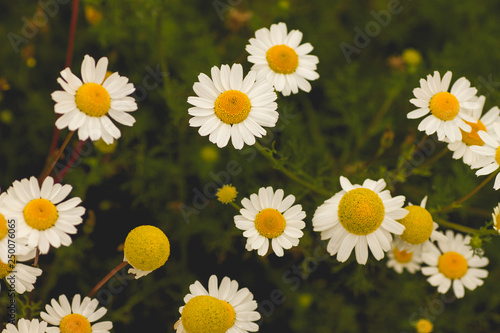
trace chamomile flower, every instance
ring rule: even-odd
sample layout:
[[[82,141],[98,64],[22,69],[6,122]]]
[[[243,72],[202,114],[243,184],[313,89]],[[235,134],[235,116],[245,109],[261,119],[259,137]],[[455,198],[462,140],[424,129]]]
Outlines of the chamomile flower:
[[[259,189],[258,194],[251,194],[250,199],[244,198],[241,202],[244,207],[240,210],[240,214],[234,217],[235,224],[237,228],[244,231],[243,236],[247,237],[246,249],[249,251],[253,250],[257,250],[258,255],[264,256],[269,251],[269,242],[276,255],[280,257],[284,255],[284,249],[289,249],[293,246],[297,246],[303,234],[302,230],[305,226],[303,219],[307,216],[299,204],[292,206],[295,200],[294,195],[289,195],[283,199],[285,192],[281,189],[274,191],[272,187],[262,188]]]
[[[488,258],[476,256],[468,244],[471,238],[458,233],[455,236],[452,230],[446,230],[446,241],[438,241],[439,250],[433,243],[429,251],[422,254],[423,261],[429,267],[422,267],[422,273],[427,276],[431,276],[426,280],[433,286],[438,287],[437,291],[440,293],[446,293],[453,284],[453,292],[458,299],[464,297],[464,287],[470,290],[474,290],[478,286],[483,284],[482,278],[488,277],[488,271],[479,267],[485,267],[488,263]]]
[[[108,62],[106,57],[101,58],[96,64],[94,58],[85,55],[81,68],[82,81],[68,68],[64,69],[57,81],[63,89],[52,93],[52,99],[56,102],[54,110],[58,114],[63,114],[55,123],[57,128],[62,129],[67,127],[71,131],[78,130],[78,135],[80,140],[90,139],[95,141],[101,138],[109,145],[121,136],[121,132],[110,119],[110,117],[119,123],[131,127],[135,122],[135,118],[128,113],[137,110],[137,106],[133,97],[127,96],[135,91],[134,85],[128,82],[128,78],[121,76],[116,72],[105,79]]]
[[[402,224],[396,221],[406,216],[409,212],[402,208],[405,200],[404,196],[391,197],[389,190],[382,190],[387,186],[383,179],[376,181],[368,179],[364,181],[363,185],[352,185],[348,179],[341,175],[340,180],[342,190],[318,207],[313,217],[313,230],[321,232],[321,240],[330,239],[326,249],[332,256],[337,254],[337,260],[344,263],[349,257],[354,247],[358,264],[366,264],[368,256],[368,246],[376,259],[380,261],[384,256],[384,251],[390,251],[392,238],[391,234],[400,235],[404,232],[405,228]]]
[[[98,300],[85,297],[81,301],[81,296],[78,294],[73,297],[71,305],[65,295],[59,295],[59,301],[52,299],[50,305],[45,305],[45,312],[40,312],[40,317],[51,325],[55,325],[47,328],[46,333],[64,333],[77,332],[108,333],[113,327],[112,321],[106,321],[90,324],[100,319],[106,314],[107,309],[103,307],[96,310],[99,304]]]
[[[303,35],[299,30],[293,30],[288,33],[286,23],[272,24],[270,29],[262,28],[255,32],[255,38],[250,39],[246,49],[249,54],[248,61],[254,64],[250,70],[257,72],[257,79],[265,79],[273,84],[274,88],[285,96],[298,93],[299,88],[307,93],[312,89],[308,80],[312,81],[320,78],[315,68],[319,61],[318,57],[313,55],[308,54],[314,49],[310,43],[299,45],[302,39]]]
[[[128,273],[134,274],[136,279],[147,275],[165,264],[170,254],[170,244],[166,235],[157,227],[149,225],[144,225],[134,228],[127,236],[124,245],[124,261],[127,261],[133,268],[129,269]]]
[[[433,219],[430,213],[425,208],[427,200],[427,195],[422,200],[420,206],[415,206],[410,203],[408,207],[403,207],[410,212],[402,219],[397,221],[405,226],[405,231],[400,235],[395,237],[395,244],[400,250],[413,251],[420,247],[425,252],[432,241],[441,240],[446,240],[445,236],[441,233],[437,231],[438,225]]]
[[[470,149],[481,156],[470,168],[475,169],[480,168],[476,172],[477,176],[490,174],[497,171],[500,166],[500,123],[493,123],[494,133],[488,133],[484,131],[479,131],[477,135],[486,143],[482,146],[471,146]],[[495,178],[494,189],[497,190],[500,188],[500,172]]]
[[[22,318],[18,320],[17,327],[9,322],[1,333],[45,333],[48,323],[44,321],[40,321],[37,319],[32,319],[31,321],[27,319]]]
[[[0,261],[0,278],[5,278],[11,288],[14,288],[17,293],[21,294],[27,291],[30,292],[34,289],[34,284],[39,276],[42,274],[42,270],[38,268],[20,263],[34,259],[35,255],[35,251],[34,249],[27,255],[23,255],[13,256],[8,260],[6,262]]]
[[[481,115],[485,100],[485,96],[481,96],[474,99],[478,104],[477,106],[469,111],[470,115],[477,121],[473,122],[465,121],[472,129],[469,133],[462,130],[460,130],[462,134],[462,139],[448,144],[449,149],[454,152],[452,158],[457,159],[462,158],[464,163],[468,165],[471,165],[477,161],[482,156],[469,149],[472,145],[483,146],[485,142],[479,137],[478,132],[480,130],[488,132],[493,130],[493,124],[500,120],[499,116],[500,112],[499,108],[495,106],[492,108],[485,114],[481,118]]]
[[[50,247],[59,248],[61,245],[68,246],[72,243],[71,237],[67,234],[74,234],[78,231],[75,226],[82,223],[82,216],[86,210],[82,207],[78,206],[81,202],[80,198],[76,197],[63,201],[72,190],[72,185],[66,185],[54,184],[53,178],[49,176],[43,182],[40,188],[37,178],[33,177],[29,179],[25,178],[20,181],[15,181],[11,187],[7,190],[7,195],[5,199],[5,212],[15,219],[18,226],[19,237],[26,238],[28,246],[32,248],[38,247],[41,254],[45,254],[49,252]]]
[[[420,88],[415,88],[413,92],[416,98],[410,100],[411,103],[419,107],[406,115],[410,119],[420,118],[430,113],[418,126],[418,130],[425,131],[428,136],[437,132],[438,139],[442,141],[446,138],[451,142],[457,141],[462,139],[461,129],[466,132],[471,132],[472,128],[464,121],[474,122],[477,120],[465,113],[464,108],[472,108],[476,107],[476,103],[470,100],[475,96],[477,89],[470,87],[470,82],[464,77],[458,79],[451,88],[450,92],[447,91],[450,84],[452,73],[448,70],[441,80],[439,72],[435,71],[434,76],[428,75],[426,80],[420,79]]]
[[[415,324],[416,332],[419,333],[431,333],[433,330],[433,326],[432,322],[427,319],[421,318],[423,319],[419,319]]]
[[[494,210],[492,214],[493,222],[493,228],[500,233],[500,202],[497,207],[494,207]]]
[[[0,261],[4,263],[8,261],[9,257],[9,242],[11,245],[11,255],[25,255],[29,253],[31,249],[27,245],[26,247],[27,240],[20,237],[19,238],[18,225],[15,218],[11,218],[7,215],[5,215],[7,210],[5,206],[4,200],[8,193],[4,192],[0,196]]]
[[[387,253],[388,257],[387,266],[394,269],[397,273],[402,274],[404,269],[413,274],[420,269],[422,261],[421,256],[421,248],[418,248],[413,251],[401,250],[396,246],[394,241],[392,244],[391,250]]]
[[[243,79],[243,67],[239,64],[234,64],[231,68],[227,65],[222,65],[220,69],[215,65],[211,70],[211,78],[202,73],[198,76],[199,82],[194,83],[193,88],[197,96],[188,97],[188,103],[194,106],[187,110],[192,117],[189,122],[190,126],[199,128],[198,132],[202,136],[209,136],[209,141],[216,144],[219,148],[226,147],[230,138],[235,149],[242,149],[244,144],[253,145],[256,137],[260,138],[267,133],[263,127],[274,127],[278,119],[277,105],[275,101],[278,97],[270,84],[264,80],[255,80],[256,74],[250,71]]]
[[[208,292],[198,280],[189,287],[190,293],[184,297],[185,306],[180,307],[179,310],[181,317],[174,327],[177,333],[238,333],[257,332],[259,327],[254,321],[261,319],[260,313],[256,311],[257,307],[257,303],[253,298],[253,294],[246,288],[238,289],[238,282],[227,277],[223,278],[219,287],[217,277],[213,275],[209,278]]]

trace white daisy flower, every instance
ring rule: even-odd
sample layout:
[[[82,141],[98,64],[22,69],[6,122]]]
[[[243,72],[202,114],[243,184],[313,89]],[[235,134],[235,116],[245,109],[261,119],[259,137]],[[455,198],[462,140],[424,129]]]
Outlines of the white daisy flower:
[[[394,269],[397,273],[402,274],[404,269],[405,269],[413,275],[416,271],[420,270],[422,261],[421,256],[421,248],[416,248],[414,251],[400,250],[393,241],[391,249],[388,253],[388,257],[387,266]]]
[[[34,289],[34,284],[39,276],[42,274],[42,269],[20,263],[34,259],[36,251],[34,249],[27,255],[12,256],[7,262],[0,261],[0,278],[5,278],[5,280],[17,293],[21,294],[27,291],[30,292]]]
[[[420,249],[424,252],[426,252],[432,241],[441,240],[446,240],[446,237],[441,233],[437,231],[438,225],[433,219],[431,215],[426,208],[427,196],[422,199],[420,206],[415,206],[410,203],[405,209],[410,212],[402,219],[397,221],[405,226],[405,231],[400,235],[395,237],[395,244],[400,250],[413,251]]]
[[[189,287],[190,293],[184,297],[185,306],[180,307],[179,310],[181,317],[174,327],[177,333],[194,333],[201,332],[224,333],[238,333],[257,332],[259,327],[254,321],[259,320],[261,316],[259,312],[255,311],[257,308],[257,303],[253,298],[253,294],[246,288],[238,289],[238,282],[227,277],[223,278],[219,287],[217,277],[213,274],[209,280],[208,292],[198,280]]]
[[[124,243],[124,261],[127,261],[133,268],[129,269],[127,273],[135,275],[135,278],[138,279],[147,275],[158,268],[163,266],[168,259],[170,254],[170,244],[168,239],[161,229],[150,225],[142,225],[129,232]]]
[[[500,233],[500,202],[497,207],[494,207],[494,212],[492,213],[493,223],[493,228]]]
[[[465,113],[464,108],[472,108],[476,107],[476,103],[470,101],[475,95],[478,89],[470,87],[470,82],[464,77],[458,79],[453,85],[450,92],[447,91],[450,84],[452,73],[448,70],[441,81],[439,72],[435,71],[434,76],[428,75],[426,80],[420,79],[420,88],[416,88],[412,91],[416,98],[410,100],[410,102],[419,108],[410,112],[406,115],[410,119],[414,119],[422,117],[430,113],[418,126],[418,130],[425,131],[428,136],[437,132],[438,139],[442,141],[446,138],[451,142],[458,141],[462,139],[461,129],[466,132],[471,132],[471,126],[465,123],[465,121],[474,122],[477,120]]]
[[[51,305],[46,304],[45,308],[46,312],[41,311],[40,317],[51,325],[57,326],[48,327],[46,333],[62,333],[78,331],[78,332],[107,333],[114,327],[111,321],[107,321],[91,324],[106,315],[107,309],[103,307],[96,310],[99,303],[97,299],[92,300],[88,297],[84,297],[83,301],[81,301],[81,296],[78,294],[73,297],[71,305],[65,295],[59,295],[59,302],[54,299],[51,300]]]
[[[368,256],[368,246],[377,260],[384,258],[384,251],[390,251],[392,238],[391,234],[400,235],[404,232],[405,228],[402,224],[396,221],[408,215],[408,210],[402,208],[405,200],[404,196],[391,197],[389,190],[382,191],[387,186],[383,179],[376,181],[368,179],[364,181],[363,185],[352,185],[348,179],[340,176],[340,182],[342,190],[318,207],[313,217],[313,230],[321,232],[321,240],[330,239],[326,249],[332,256],[337,254],[337,260],[344,263],[349,257],[354,247],[358,264],[366,264]]]
[[[257,71],[257,79],[265,79],[273,84],[274,88],[285,96],[298,93],[298,89],[308,92],[312,89],[308,80],[312,81],[318,79],[319,75],[315,71],[319,60],[317,56],[307,54],[313,50],[313,46],[309,42],[299,46],[303,35],[299,30],[293,30],[288,33],[286,23],[281,23],[271,25],[270,30],[266,28],[261,28],[255,32],[255,38],[249,40],[250,44],[246,46],[246,50],[249,54],[248,61],[254,64],[250,70]]]
[[[239,64],[234,64],[231,68],[227,65],[222,65],[220,70],[215,65],[211,70],[211,79],[205,74],[201,73],[198,77],[199,81],[194,84],[193,88],[197,96],[188,97],[188,103],[194,105],[188,111],[192,117],[189,122],[191,127],[200,127],[198,131],[201,136],[209,136],[209,140],[220,148],[225,147],[231,138],[233,146],[237,149],[241,149],[245,143],[252,146],[255,142],[255,137],[259,138],[266,134],[266,130],[262,127],[274,127],[278,119],[277,105],[275,101],[278,97],[270,84],[264,80],[255,80],[256,74],[250,71],[243,79],[243,67]]]
[[[478,131],[482,130],[487,132],[493,130],[493,123],[499,121],[500,109],[496,106],[492,108],[485,114],[481,117],[482,110],[485,102],[485,95],[472,99],[478,103],[477,107],[472,109],[467,113],[475,119],[475,122],[471,122],[465,121],[465,123],[472,127],[472,132],[467,132],[460,130],[463,138],[459,141],[451,142],[447,145],[449,149],[454,152],[452,158],[457,159],[462,158],[464,163],[470,166],[483,156],[473,152],[470,148],[471,145],[484,146],[484,141],[478,136]]]
[[[303,234],[301,230],[306,226],[302,220],[307,216],[299,204],[292,206],[295,200],[294,195],[289,195],[283,199],[284,195],[284,190],[279,189],[274,192],[272,187],[262,188],[259,189],[258,194],[251,194],[250,199],[244,198],[241,202],[243,207],[240,211],[241,214],[234,217],[235,224],[237,228],[244,231],[243,236],[247,237],[246,249],[250,251],[255,249],[259,255],[264,256],[269,251],[269,242],[276,255],[280,257],[284,255],[284,249],[289,249],[293,246],[297,246]]]
[[[115,72],[105,79],[108,64],[108,60],[105,56],[99,60],[96,66],[94,58],[85,55],[81,68],[82,81],[67,68],[60,72],[61,78],[56,79],[64,90],[55,91],[51,96],[55,103],[55,112],[63,115],[54,123],[60,130],[67,127],[71,131],[77,130],[80,141],[90,138],[93,142],[101,138],[107,143],[110,144],[121,136],[121,132],[114,124],[109,117],[126,126],[132,126],[136,121],[128,112],[138,110],[134,97],[128,96],[135,91],[134,84],[128,83],[129,79]]]
[[[18,320],[17,327],[9,322],[1,333],[45,333],[47,326],[47,322],[43,321],[39,321],[38,319],[32,319],[31,321],[27,319],[22,318]]]
[[[16,219],[9,217],[6,213],[8,209],[5,206],[4,200],[8,193],[4,192],[0,196],[0,261],[5,263],[10,259],[9,255],[27,255],[30,251],[32,249],[27,246],[26,247],[27,239],[19,237],[18,226]]]
[[[85,212],[85,208],[78,206],[81,202],[81,198],[76,197],[63,201],[68,195],[72,189],[72,185],[66,185],[54,184],[53,178],[49,176],[44,181],[40,188],[37,178],[33,177],[19,181],[15,181],[11,187],[7,190],[7,195],[5,199],[6,213],[15,218],[18,225],[18,229],[19,237],[25,237],[27,240],[27,245],[32,248],[38,247],[41,254],[45,254],[49,252],[50,246],[58,249],[61,245],[68,246],[72,243],[71,237],[67,234],[75,234],[77,231],[75,225],[82,223],[82,216]]]
[[[438,241],[439,250],[433,243],[430,251],[422,254],[423,262],[429,266],[421,269],[423,274],[430,277],[426,280],[433,286],[438,287],[437,291],[440,293],[446,293],[453,284],[453,290],[456,297],[461,299],[464,295],[464,285],[468,290],[473,290],[478,286],[483,284],[482,278],[488,277],[488,270],[478,268],[488,265],[488,258],[476,256],[468,244],[471,238],[458,233],[454,236],[453,231],[447,229],[446,233],[447,241]]]
[[[473,170],[479,168],[476,172],[477,176],[490,174],[497,171],[500,166],[500,123],[494,123],[493,126],[494,130],[494,134],[483,131],[479,131],[478,134],[485,144],[482,146],[471,146],[470,149],[474,152],[483,156],[470,166]],[[500,188],[500,172],[495,178],[494,189],[497,190]]]

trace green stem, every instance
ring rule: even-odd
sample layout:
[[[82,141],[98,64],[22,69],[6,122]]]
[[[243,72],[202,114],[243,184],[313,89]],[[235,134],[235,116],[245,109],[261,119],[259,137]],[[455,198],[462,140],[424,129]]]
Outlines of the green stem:
[[[302,179],[289,170],[284,167],[284,165],[279,163],[274,157],[272,153],[267,149],[263,147],[256,141],[255,146],[259,152],[271,162],[273,167],[274,168],[280,171],[289,178],[294,181],[315,192],[321,195],[330,197],[332,194],[328,191],[322,188],[316,186]]]
[[[449,205],[444,208],[438,210],[433,213],[442,213],[447,212],[455,208],[460,206],[460,205],[471,197],[476,193],[483,187],[492,179],[496,176],[500,169],[491,174],[470,192],[466,195],[458,200],[457,200],[453,202]]]
[[[441,226],[457,230],[465,233],[474,234],[478,232],[479,232],[479,230],[451,222],[441,219],[435,219],[433,220]]]
[[[234,202],[230,202],[231,206],[232,206],[239,211],[241,210],[241,207],[238,206],[240,205],[238,205]]]

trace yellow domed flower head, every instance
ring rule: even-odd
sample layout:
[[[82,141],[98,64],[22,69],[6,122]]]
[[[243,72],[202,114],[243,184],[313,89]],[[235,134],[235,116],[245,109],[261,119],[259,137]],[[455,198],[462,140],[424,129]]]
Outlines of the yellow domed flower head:
[[[327,250],[332,256],[336,254],[339,262],[346,262],[355,247],[356,259],[359,264],[366,264],[368,256],[368,247],[377,260],[383,259],[385,251],[389,251],[391,247],[392,234],[401,235],[406,227],[395,220],[406,216],[409,212],[402,208],[405,200],[405,196],[399,196],[392,198],[389,190],[382,190],[387,186],[383,179],[376,181],[368,179],[364,181],[362,185],[352,185],[348,179],[341,176],[340,181],[342,190],[318,207],[312,219],[314,231],[321,231],[321,239],[330,239],[327,246]]]
[[[298,93],[299,89],[308,92],[312,89],[309,81],[315,80],[319,78],[316,68],[319,61],[318,57],[308,54],[313,50],[313,46],[309,43],[300,44],[303,34],[298,30],[291,30],[288,34],[286,24],[282,22],[280,23],[271,25],[270,29],[262,28],[255,32],[255,38],[250,39],[246,49],[249,54],[248,61],[254,64],[251,69],[257,73],[257,78],[265,79],[273,84],[274,88],[285,96]]]
[[[477,107],[474,97],[478,89],[470,87],[470,82],[464,77],[458,79],[451,88],[450,92],[447,91],[451,81],[452,74],[449,70],[441,79],[439,72],[435,71],[434,76],[428,75],[427,80],[421,79],[419,88],[415,88],[412,93],[417,97],[409,101],[418,108],[408,113],[407,118],[412,119],[427,117],[418,125],[418,130],[430,135],[437,132],[438,140],[443,141],[447,139],[449,143],[462,140],[462,134],[461,129],[465,132],[471,132],[472,128],[464,121],[473,122],[477,121],[465,111],[465,108],[471,109]]]
[[[412,252],[420,248],[425,253],[431,241],[442,240],[446,239],[444,235],[437,231],[438,224],[434,222],[432,216],[425,207],[427,202],[427,196],[422,199],[420,206],[415,206],[410,203],[409,206],[404,208],[410,212],[402,219],[397,221],[405,226],[405,231],[395,239],[395,244],[400,250],[404,250]]]
[[[126,238],[124,245],[124,261],[127,261],[133,268],[129,269],[129,273],[134,274],[136,279],[144,276],[164,265],[170,254],[170,244],[166,235],[157,227],[149,225],[145,225],[134,228]]]
[[[71,185],[54,184],[54,179],[50,176],[45,178],[41,186],[37,178],[33,177],[19,181],[15,181],[7,191],[7,195],[4,200],[3,212],[16,221],[17,230],[16,238],[27,238],[27,245],[31,248],[39,248],[41,254],[45,254],[49,252],[50,246],[58,248],[62,245],[67,246],[71,245],[72,241],[69,234],[76,234],[77,230],[75,226],[83,222],[82,216],[85,212],[85,208],[78,206],[81,202],[81,198],[76,197],[65,200],[73,188]]]
[[[85,55],[81,68],[82,80],[73,74],[71,70],[67,68],[60,72],[61,76],[57,81],[63,89],[53,92],[51,96],[56,103],[54,109],[57,114],[61,114],[55,124],[58,129],[68,128],[71,132],[77,130],[80,141],[90,138],[93,142],[101,138],[107,143],[110,144],[121,136],[121,132],[110,119],[127,126],[132,126],[136,121],[129,113],[138,109],[134,98],[130,96],[135,90],[134,85],[128,82],[128,78],[121,76],[116,72],[106,78],[108,60],[105,56],[96,63],[90,55]]]
[[[45,333],[48,323],[44,321],[40,321],[37,319],[32,319],[31,321],[27,319],[22,318],[18,322],[16,326],[10,323],[8,323],[2,333]]]
[[[485,142],[484,146],[471,146],[470,148],[472,151],[481,155],[477,162],[471,165],[472,169],[480,168],[476,172],[477,176],[490,174],[496,172],[500,167],[500,123],[496,122],[492,124],[494,130],[488,133],[484,131],[478,131],[478,136]],[[495,176],[495,181],[493,187],[496,190],[500,189],[500,172]]]
[[[408,48],[404,50],[403,51],[402,56],[404,63],[408,65],[408,66],[412,66],[414,67],[419,65],[422,61],[422,56],[420,52],[412,48]]]
[[[388,255],[387,267],[392,268],[398,273],[402,274],[405,268],[409,273],[413,274],[420,270],[422,261],[421,256],[421,247],[416,248],[414,251],[400,250],[396,245],[397,241],[395,239],[391,245],[391,250],[387,253]]]
[[[211,70],[211,78],[202,73],[198,76],[199,82],[194,83],[193,89],[197,96],[189,96],[187,102],[194,106],[188,109],[189,115],[193,116],[189,121],[190,127],[199,127],[198,133],[202,136],[208,136],[209,141],[222,148],[228,144],[230,139],[235,149],[242,149],[244,144],[253,145],[256,137],[260,138],[267,133],[264,127],[274,127],[279,117],[276,100],[277,95],[271,84],[263,79],[256,80],[256,74],[252,71],[243,78],[243,68],[241,64],[233,64],[232,66],[222,65],[220,69],[215,65]]]
[[[426,280],[433,286],[438,287],[437,291],[440,293],[446,293],[453,285],[453,291],[456,297],[460,298],[464,297],[464,287],[470,290],[474,290],[477,286],[481,286],[484,282],[480,279],[488,277],[488,271],[480,268],[486,266],[489,262],[486,257],[480,257],[474,253],[469,244],[472,238],[468,235],[464,236],[458,233],[454,235],[453,231],[447,229],[446,234],[446,240],[437,240],[439,248],[432,243],[428,252],[421,253],[423,261],[429,267],[422,267],[422,273],[427,276],[431,276]]]
[[[303,220],[306,216],[300,204],[293,205],[296,196],[290,195],[284,198],[284,192],[281,188],[274,192],[273,187],[259,188],[258,194],[251,194],[250,198],[244,198],[241,202],[243,208],[239,210],[241,215],[234,216],[235,224],[237,228],[244,231],[243,236],[247,238],[246,248],[248,251],[257,250],[257,254],[263,256],[267,254],[270,245],[275,254],[281,258],[284,254],[284,249],[288,249],[299,244],[299,240],[303,235],[302,229],[306,226]]]
[[[47,328],[47,332],[74,333],[93,333],[91,332],[108,333],[113,327],[112,321],[105,321],[91,324],[106,315],[107,309],[103,307],[96,310],[99,304],[98,300],[85,297],[81,300],[81,296],[78,294],[73,297],[71,305],[65,295],[60,295],[58,301],[55,299],[51,299],[51,305],[47,304],[45,307],[46,312],[42,311],[39,316],[51,325],[55,325]]]
[[[472,122],[466,120],[465,123],[471,126],[472,130],[468,132],[461,130],[462,135],[462,139],[454,142],[449,142],[448,147],[453,153],[453,158],[458,159],[462,158],[463,162],[469,166],[474,164],[483,157],[481,154],[475,152],[470,148],[473,146],[482,146],[486,145],[479,135],[478,131],[484,131],[488,133],[494,133],[493,124],[498,120],[500,113],[500,109],[496,106],[492,108],[482,116],[481,116],[485,101],[485,96],[481,96],[477,97],[473,97],[471,101],[476,102],[477,106],[465,112],[470,115],[476,121]]]
[[[415,325],[416,331],[418,333],[431,333],[433,330],[433,326],[432,322],[427,319],[419,319]]]
[[[237,281],[224,277],[219,288],[217,277],[213,274],[209,280],[208,292],[198,280],[189,287],[190,293],[184,297],[185,306],[180,307],[179,310],[181,317],[174,327],[177,333],[216,333],[237,332],[241,333],[254,332],[258,331],[258,326],[254,321],[260,319],[260,314],[256,311],[257,307],[257,303],[253,298],[253,294],[246,288],[238,290],[238,285]]]
[[[223,185],[218,191],[216,195],[218,200],[222,203],[227,204],[228,204],[234,201],[237,196],[237,192],[235,187],[230,184],[228,185]]]
[[[200,154],[201,159],[205,162],[211,163],[216,162],[219,158],[219,150],[214,147],[212,146],[214,145],[206,145],[201,149]]]

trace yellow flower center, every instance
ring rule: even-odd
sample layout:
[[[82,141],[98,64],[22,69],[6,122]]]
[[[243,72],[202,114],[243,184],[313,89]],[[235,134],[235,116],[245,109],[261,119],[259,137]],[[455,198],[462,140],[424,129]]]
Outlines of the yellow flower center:
[[[496,229],[500,231],[500,214],[498,214],[497,216],[496,214],[494,221]]]
[[[61,333],[91,333],[92,331],[91,325],[88,319],[82,315],[78,314],[69,314],[64,317],[61,321],[59,326]]]
[[[216,100],[214,104],[214,111],[217,117],[223,122],[230,125],[239,123],[243,121],[247,118],[249,113],[251,109],[251,105],[249,97],[245,94],[240,91],[236,90],[229,90],[220,94]]]
[[[440,256],[438,260],[438,268],[441,273],[446,277],[450,279],[458,279],[464,276],[468,269],[468,265],[467,261],[464,256],[458,253],[453,251],[449,251]]]
[[[228,303],[211,296],[205,295],[193,297],[183,308],[181,317],[182,325],[187,333],[224,333],[234,325],[236,316],[235,311],[232,306]]]
[[[58,219],[58,212],[56,206],[50,201],[41,197],[40,199],[34,199],[27,203],[23,211],[23,214],[27,225],[34,229],[42,231],[51,228],[55,224]]]
[[[127,260],[134,268],[146,271],[152,271],[164,265],[168,258],[170,253],[170,246],[168,238],[159,228],[148,225],[145,225],[134,228],[128,235],[125,241],[124,248],[125,256]]]
[[[16,263],[16,259],[15,256],[11,259],[13,260],[13,264],[11,261],[8,265],[0,260],[0,279],[2,279],[11,273],[15,267]]]
[[[286,45],[276,45],[270,48],[266,53],[266,59],[268,63],[270,68],[275,72],[281,74],[290,74],[294,73],[298,66],[299,60],[298,56],[294,49]]]
[[[417,333],[431,333],[433,329],[433,325],[429,320],[425,319],[421,319],[417,322],[416,327]]]
[[[400,238],[410,244],[417,245],[422,243],[429,239],[433,231],[433,220],[431,215],[425,208],[418,206],[409,206],[404,208],[410,212],[402,219],[398,221],[406,227],[403,233]]]
[[[400,251],[396,246],[393,251],[394,258],[397,262],[402,263],[407,263],[411,261],[413,254],[413,252],[408,252],[405,250]]]
[[[454,119],[457,115],[459,111],[460,106],[458,101],[455,96],[448,92],[439,92],[432,97],[429,104],[429,107],[433,115],[437,118],[443,121],[449,121]]]
[[[283,215],[277,210],[273,208],[267,208],[260,211],[257,215],[255,219],[255,227],[259,233],[263,236],[267,238],[275,238],[281,235],[285,229],[286,225],[286,221]]]
[[[359,188],[348,191],[342,198],[339,203],[338,210],[338,216],[341,224],[350,233],[358,235],[367,235],[378,229],[384,220],[385,214],[384,204],[378,195],[372,190],[365,188]]]
[[[96,83],[86,83],[81,86],[77,89],[75,97],[75,101],[77,108],[89,116],[94,117],[100,117],[104,115],[109,111],[111,103],[111,99],[109,94],[107,90],[101,85]]]
[[[2,240],[8,233],[8,232],[7,222],[5,218],[1,213],[0,215],[0,240]]]
[[[460,130],[462,134],[462,141],[466,144],[470,146],[473,145],[484,146],[484,141],[479,137],[478,132],[479,130],[486,131],[486,128],[483,123],[479,120],[478,119],[477,123],[473,123],[466,121],[464,122],[467,124],[471,126],[471,132],[466,132],[461,129]]]
[[[496,151],[495,156],[495,161],[498,162],[496,163],[500,165],[500,146],[499,146]]]
[[[233,202],[237,195],[237,192],[235,187],[231,185],[224,185],[223,187],[218,190],[217,195],[218,200],[223,203],[226,204]]]

